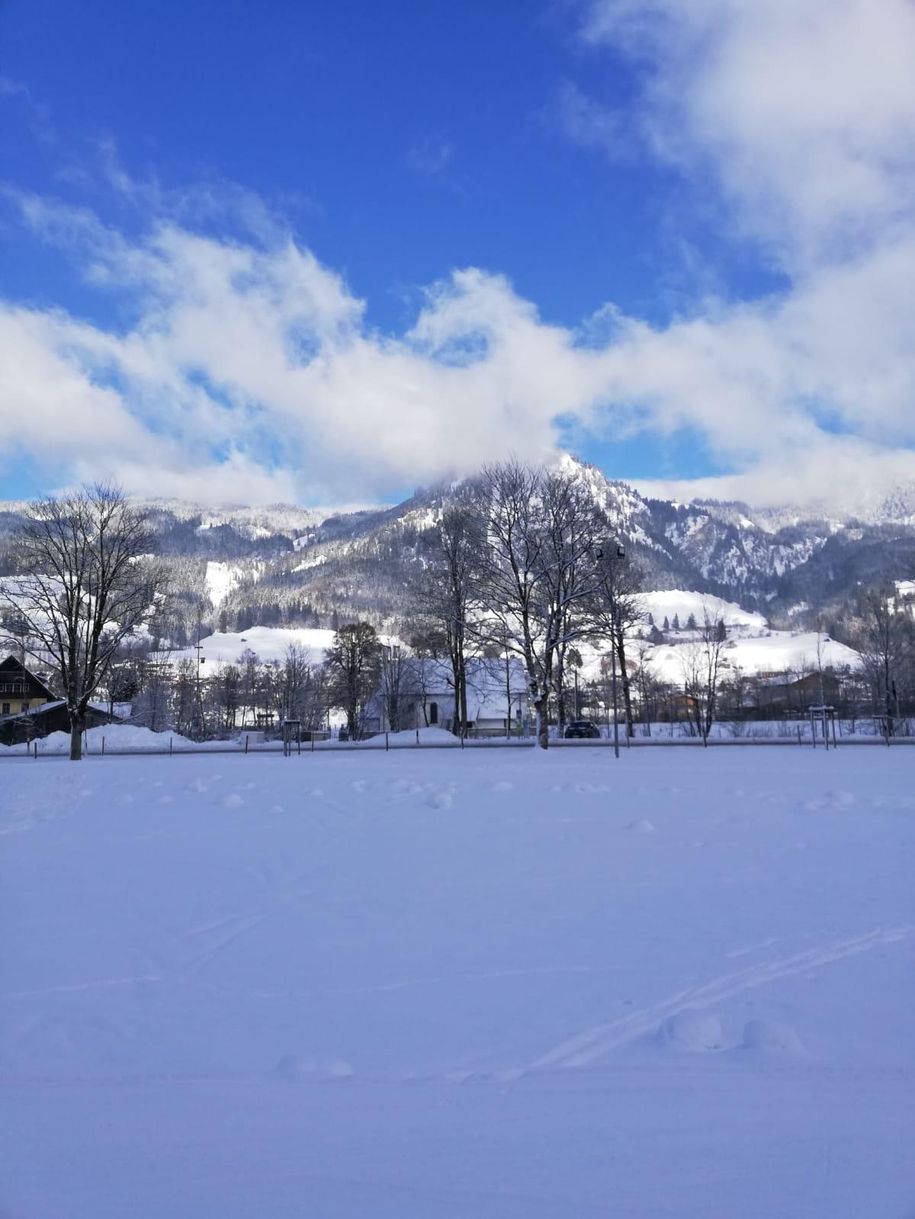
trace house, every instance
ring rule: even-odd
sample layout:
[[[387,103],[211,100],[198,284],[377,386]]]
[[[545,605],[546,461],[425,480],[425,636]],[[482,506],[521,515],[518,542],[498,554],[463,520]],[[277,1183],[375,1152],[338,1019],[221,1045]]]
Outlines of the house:
[[[446,660],[409,657],[402,661],[395,688],[390,679],[383,681],[367,704],[364,726],[368,733],[394,730],[395,726],[402,730],[434,725],[455,732],[455,696],[451,664]],[[477,735],[503,735],[511,731],[520,732],[525,719],[529,718],[529,687],[523,666],[518,659],[471,659],[467,661],[467,727]]]
[[[31,672],[18,660],[10,654],[0,664],[0,718],[12,715],[20,715],[49,702],[54,701],[55,696],[46,684]]]
[[[70,721],[65,700],[53,700],[36,706],[27,711],[0,718],[0,744],[11,745],[42,738],[56,732],[70,733]],[[85,728],[89,729],[104,725],[123,722],[121,718],[97,704],[90,704],[85,714]]]
[[[841,699],[841,681],[834,672],[825,671],[821,673],[811,673],[792,680],[787,674],[762,674],[760,682],[753,692],[757,709],[761,711],[778,712],[806,712],[811,705],[835,705]]]
[[[57,698],[48,686],[11,654],[0,665],[0,743],[9,745],[32,740],[59,731],[69,732],[70,724],[65,701]],[[111,714],[103,707],[91,704],[86,713],[86,728],[119,721],[119,717]]]

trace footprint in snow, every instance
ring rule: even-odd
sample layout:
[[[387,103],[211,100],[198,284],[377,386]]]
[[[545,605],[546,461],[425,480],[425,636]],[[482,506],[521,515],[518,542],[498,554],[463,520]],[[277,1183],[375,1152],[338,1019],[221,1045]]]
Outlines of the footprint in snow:
[[[232,793],[225,796],[222,802],[223,806],[227,808],[237,808],[242,806],[244,802],[241,796],[236,793]]]

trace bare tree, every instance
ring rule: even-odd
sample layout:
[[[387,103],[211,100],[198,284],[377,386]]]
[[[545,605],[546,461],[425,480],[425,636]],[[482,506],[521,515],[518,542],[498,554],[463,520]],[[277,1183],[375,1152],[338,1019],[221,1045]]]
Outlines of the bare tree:
[[[609,639],[619,673],[627,735],[634,736],[631,679],[627,658],[627,640],[644,620],[644,613],[642,593],[643,581],[641,570],[626,557],[621,547],[607,539],[598,550],[598,585],[590,610],[596,631],[602,637]]]
[[[589,609],[600,583],[598,542],[607,527],[581,479],[574,474],[532,469],[514,461],[486,468],[481,479],[486,531],[475,582],[476,615],[467,625],[475,635],[520,657],[525,666],[537,722],[537,743],[542,748],[548,748],[549,700],[555,689],[557,662],[563,648],[594,633]]]
[[[347,730],[351,740],[360,737],[366,703],[376,689],[380,672],[381,646],[374,628],[368,623],[360,622],[340,627],[337,631],[333,642],[326,654],[326,662],[334,704],[343,709],[347,717]]]
[[[57,672],[66,703],[71,733],[70,760],[80,760],[87,707],[105,680],[111,664],[126,639],[158,608],[165,591],[165,575],[150,559],[154,544],[147,514],[129,503],[119,488],[97,485],[64,497],[44,499],[33,504],[12,543],[14,574],[6,583],[5,594],[17,615],[29,625],[28,652],[39,660],[50,661]]]
[[[303,713],[311,683],[312,673],[308,650],[298,643],[294,642],[287,645],[278,686],[279,700],[279,716],[280,720],[293,719],[303,720]]]
[[[872,687],[875,707],[882,707],[882,714],[886,716],[887,733],[892,733],[895,719],[899,719],[901,695],[900,683],[913,649],[913,625],[911,616],[898,604],[896,587],[890,586],[871,590],[863,596],[860,606],[861,620],[858,642],[864,668]]]
[[[391,731],[397,732],[407,727],[404,717],[407,704],[413,706],[408,696],[415,691],[414,670],[415,666],[412,658],[406,656],[402,647],[395,644],[381,646],[379,659],[380,677],[380,689],[384,715],[381,727],[388,725]]]
[[[482,543],[479,507],[473,487],[464,491],[458,499],[446,503],[434,533],[427,566],[420,577],[415,591],[424,616],[440,639],[451,666],[454,695],[453,727],[457,735],[466,736],[468,718],[467,705],[467,661],[473,634],[468,631],[468,617],[475,572],[478,566]]]
[[[719,684],[725,662],[721,656],[725,638],[719,627],[719,621],[710,614],[708,608],[703,606],[703,624],[699,631],[699,638],[682,645],[682,662],[685,694],[691,722],[706,745],[714,721],[719,691]]]

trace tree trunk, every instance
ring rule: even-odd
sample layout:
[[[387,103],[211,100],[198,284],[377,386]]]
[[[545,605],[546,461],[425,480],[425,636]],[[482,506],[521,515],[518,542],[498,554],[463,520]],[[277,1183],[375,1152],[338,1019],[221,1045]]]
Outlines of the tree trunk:
[[[548,700],[548,695],[545,694],[536,700],[534,704],[537,718],[537,743],[539,747],[544,750],[548,749],[549,745]]]
[[[82,734],[84,730],[84,717],[78,712],[70,711],[70,761],[78,761],[82,759]]]
[[[634,738],[634,730],[631,693],[630,680],[626,664],[625,642],[621,630],[617,635],[617,641],[616,648],[619,665],[625,715],[627,737]]]

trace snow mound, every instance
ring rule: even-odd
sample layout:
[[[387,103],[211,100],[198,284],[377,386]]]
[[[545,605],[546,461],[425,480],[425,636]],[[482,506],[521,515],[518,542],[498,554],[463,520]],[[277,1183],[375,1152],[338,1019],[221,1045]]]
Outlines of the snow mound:
[[[127,724],[109,724],[90,729],[84,734],[85,751],[91,754],[101,753],[103,740],[106,751],[117,751],[147,749],[151,751],[168,751],[171,743],[176,749],[192,745],[189,740],[175,733],[167,732],[155,732],[143,726]],[[59,730],[38,741],[38,752],[52,754],[70,753],[70,734]]]
[[[657,1039],[662,1046],[693,1053],[713,1051],[724,1047],[724,1035],[720,1019],[717,1014],[703,1012],[692,1009],[685,1009],[665,1019],[658,1030]]]
[[[746,1023],[743,1035],[742,1048],[764,1053],[782,1053],[792,1055],[801,1055],[805,1053],[805,1049],[797,1033],[791,1026],[777,1022],[756,1019]]]
[[[627,828],[633,832],[641,834],[652,834],[656,832],[656,828],[652,822],[646,818],[640,818],[630,822]]]
[[[453,799],[451,793],[445,789],[434,793],[430,795],[426,802],[429,807],[437,809],[447,809],[452,807],[453,803]]]
[[[307,1058],[293,1054],[286,1054],[278,1061],[275,1071],[279,1076],[293,1082],[308,1079],[342,1079],[352,1077],[355,1072],[351,1064],[344,1059],[333,1059],[325,1062]]]
[[[460,740],[450,732],[439,727],[430,726],[417,729],[410,729],[398,732],[391,732],[387,734],[380,733],[360,743],[361,747],[385,749],[387,743],[392,749],[403,746],[428,745],[460,748]]]

